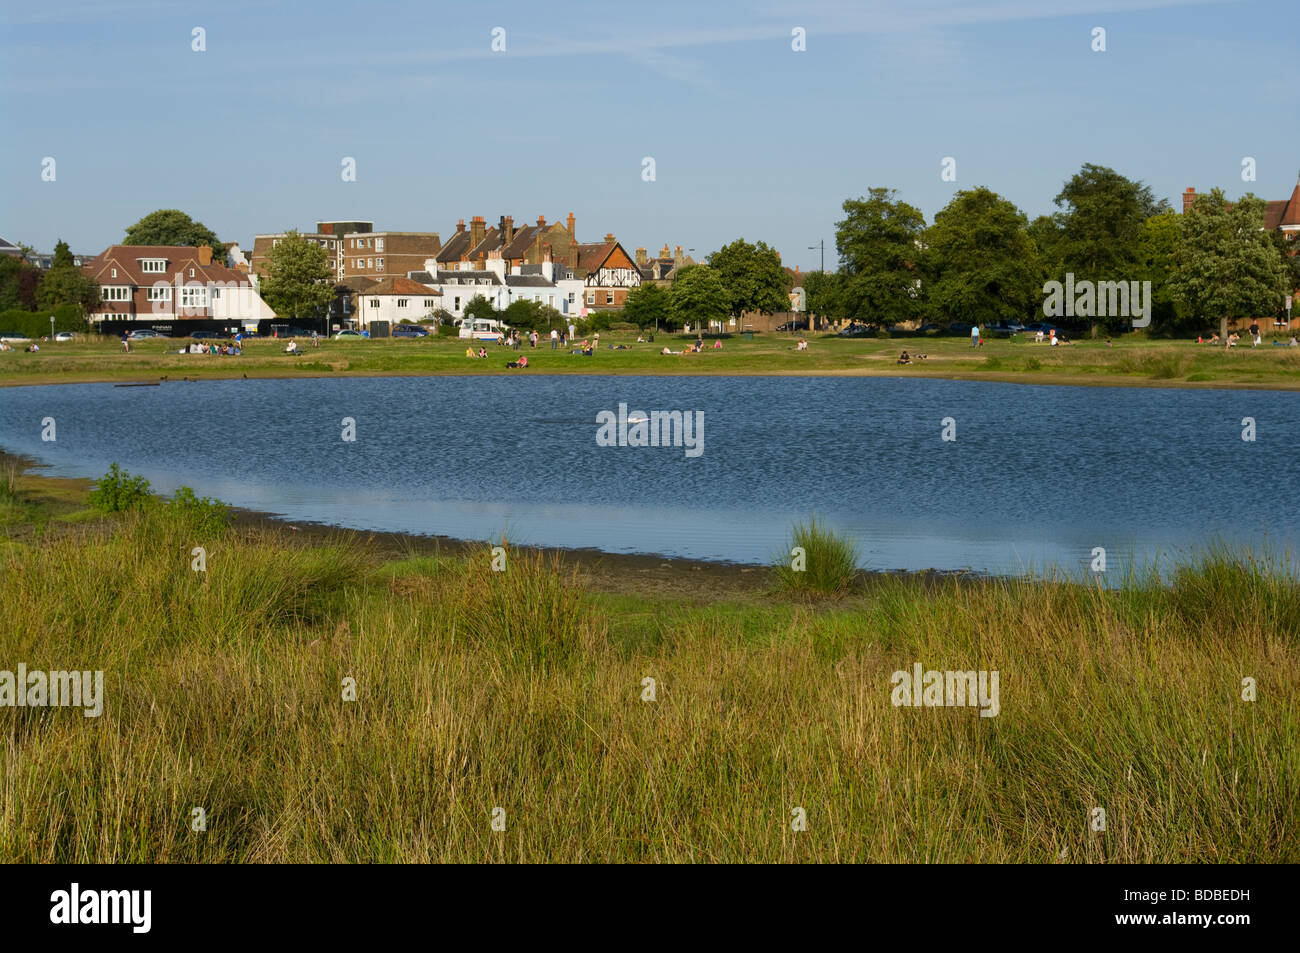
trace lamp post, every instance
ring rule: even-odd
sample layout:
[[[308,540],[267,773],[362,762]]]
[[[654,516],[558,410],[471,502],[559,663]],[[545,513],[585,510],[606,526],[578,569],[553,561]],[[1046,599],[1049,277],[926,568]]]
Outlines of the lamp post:
[[[808,250],[816,250],[820,249],[820,262],[821,266],[819,270],[824,274],[824,239],[821,239],[817,245],[808,246]]]
[[[51,314],[50,319],[51,328],[50,337],[51,342],[53,342],[55,335],[55,317]]]

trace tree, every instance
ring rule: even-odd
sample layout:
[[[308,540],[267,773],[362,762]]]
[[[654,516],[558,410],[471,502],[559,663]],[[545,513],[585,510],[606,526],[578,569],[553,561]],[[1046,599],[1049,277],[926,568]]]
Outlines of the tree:
[[[163,209],[151,213],[127,228],[124,245],[176,245],[196,247],[207,244],[213,248],[214,261],[225,261],[226,245],[218,241],[214,232],[182,211],[175,209]]]
[[[315,243],[307,240],[291,229],[267,253],[266,274],[261,283],[261,296],[279,315],[297,318],[317,318],[327,309],[334,296],[334,269],[326,250]]]
[[[708,257],[709,265],[720,277],[729,299],[729,313],[738,315],[745,311],[760,311],[771,312],[788,310],[789,305],[787,276],[781,265],[779,254],[762,241],[751,244],[740,238],[725,246]]]
[[[920,253],[920,240],[925,226],[923,214],[913,206],[895,199],[896,191],[884,188],[870,188],[868,197],[845,201],[842,207],[846,217],[836,225],[836,244],[845,280],[842,299],[844,317],[888,325],[913,318],[920,313],[921,299],[916,263]]]
[[[476,293],[466,304],[463,310],[464,318],[468,320],[494,320],[499,317],[491,302],[484,296]]]
[[[1288,276],[1288,287],[1292,292],[1300,290],[1300,242],[1295,239],[1288,239],[1286,235],[1278,230],[1270,233],[1272,242],[1278,251]],[[1300,311],[1300,302],[1293,302],[1293,311]]]
[[[629,291],[623,309],[624,319],[642,328],[653,327],[667,318],[671,307],[671,296],[668,290],[657,284],[644,283]]]
[[[34,311],[37,307],[37,291],[41,277],[40,270],[32,265],[22,257],[15,255],[0,255],[0,311],[19,309]]]
[[[949,317],[983,323],[1026,318],[1033,310],[1041,292],[1041,275],[1034,241],[1029,237],[1027,217],[1012,203],[983,186],[957,193],[925,233],[927,290],[928,301]]]
[[[1137,271],[1139,234],[1144,220],[1169,208],[1163,200],[1157,202],[1146,185],[1128,179],[1111,169],[1086,163],[1065,185],[1053,201],[1062,209],[1059,248],[1063,270],[1074,274],[1075,280],[1106,281],[1131,280]],[[1096,318],[1094,322],[1116,331],[1130,319],[1122,314]]]
[[[68,244],[60,239],[56,244],[53,261],[50,269],[41,279],[36,291],[36,298],[41,308],[55,308],[61,305],[74,305],[83,315],[94,306],[98,297],[98,286],[75,265]]]
[[[802,283],[806,296],[806,305],[808,313],[828,321],[836,321],[844,319],[844,277],[838,272],[812,271],[803,276]]]
[[[710,266],[696,265],[681,268],[675,273],[670,296],[671,304],[670,313],[674,326],[690,324],[695,328],[703,328],[711,321],[724,319],[730,312],[730,299],[719,275]]]
[[[1170,281],[1176,262],[1181,230],[1179,218],[1170,208],[1146,219],[1140,228],[1137,247],[1137,280],[1151,282],[1151,333],[1166,334],[1179,333],[1182,317],[1177,300],[1171,292]]]
[[[1171,294],[1184,304],[1190,317],[1203,324],[1216,318],[1225,337],[1229,320],[1276,314],[1283,306],[1284,295],[1288,292],[1288,269],[1271,237],[1263,229],[1265,202],[1249,193],[1234,205],[1227,203],[1221,190],[1217,189],[1199,197],[1182,218],[1181,235],[1169,284]]]
[[[563,323],[563,317],[556,309],[538,301],[522,298],[512,302],[505,310],[504,314],[506,322],[511,327],[526,331],[537,330],[548,330]]]

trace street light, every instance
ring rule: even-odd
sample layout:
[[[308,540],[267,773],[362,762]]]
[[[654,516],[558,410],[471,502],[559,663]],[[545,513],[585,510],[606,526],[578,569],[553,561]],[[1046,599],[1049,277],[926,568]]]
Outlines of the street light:
[[[52,314],[50,317],[51,330],[50,337],[51,343],[54,339],[55,333],[55,318]]]
[[[819,244],[808,246],[808,250],[816,250],[820,249],[820,256],[821,266],[819,270],[824,273],[824,240],[819,240]]]

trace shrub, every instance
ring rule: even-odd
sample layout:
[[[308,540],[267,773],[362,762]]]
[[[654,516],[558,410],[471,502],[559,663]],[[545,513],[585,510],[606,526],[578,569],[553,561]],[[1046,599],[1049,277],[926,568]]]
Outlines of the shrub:
[[[153,498],[148,480],[142,477],[133,477],[126,471],[120,470],[118,463],[112,463],[107,474],[97,481],[88,498],[92,507],[106,513],[123,512],[147,507]]]
[[[437,336],[443,338],[453,338],[459,336],[459,328],[451,324],[439,324],[437,328]]]
[[[837,594],[848,589],[856,573],[859,554],[856,544],[850,539],[835,532],[814,517],[807,525],[796,523],[793,529],[791,549],[802,548],[802,568],[797,568],[795,555],[779,554],[773,563],[773,571],[782,588],[791,592]]]
[[[170,503],[171,508],[200,532],[206,534],[218,534],[229,527],[231,520],[231,507],[223,501],[206,497],[197,497],[193,490],[187,486],[181,486],[176,491]]]

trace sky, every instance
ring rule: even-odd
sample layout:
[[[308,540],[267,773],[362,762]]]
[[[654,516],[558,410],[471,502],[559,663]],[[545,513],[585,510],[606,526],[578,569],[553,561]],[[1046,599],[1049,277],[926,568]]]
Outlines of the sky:
[[[518,223],[576,215],[578,239],[597,242],[612,231],[627,249],[682,245],[700,258],[736,238],[765,241],[803,271],[835,263],[834,228],[845,200],[885,186],[932,218],[958,190],[987,185],[1033,217],[1050,212],[1063,182],[1089,161],[1141,180],[1180,210],[1184,187],[1286,199],[1300,176],[1300,85],[1293,70],[1300,47],[1295,0],[1195,2],[1168,0],[967,0],[628,3],[446,2],[208,2],[0,0],[0,236],[49,252],[60,237],[77,253],[98,254],[150,210],[176,207],[248,249],[255,233],[313,229],[317,220],[372,220],[377,230],[437,231],[446,240],[459,218],[513,216]],[[1253,159],[1256,181],[1242,181],[1245,158]],[[355,161],[355,181],[343,180],[348,158]]]

